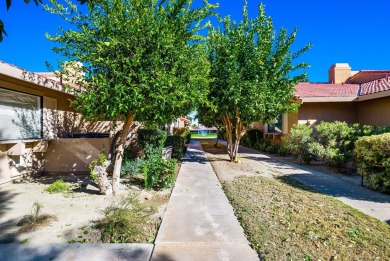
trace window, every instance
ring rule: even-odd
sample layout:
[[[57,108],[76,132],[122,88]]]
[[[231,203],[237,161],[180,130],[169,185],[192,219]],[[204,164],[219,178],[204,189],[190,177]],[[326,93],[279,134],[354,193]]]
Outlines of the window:
[[[273,123],[268,124],[268,133],[283,133],[283,116],[282,114],[276,119],[277,120]]]
[[[42,130],[41,97],[37,96],[14,91],[2,88],[0,88],[0,140],[20,140],[37,139],[42,138]]]

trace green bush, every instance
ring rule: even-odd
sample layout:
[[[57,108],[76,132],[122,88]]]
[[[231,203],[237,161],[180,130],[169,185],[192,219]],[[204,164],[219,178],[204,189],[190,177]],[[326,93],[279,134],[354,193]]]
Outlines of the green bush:
[[[138,143],[142,148],[146,148],[149,147],[162,149],[167,138],[167,133],[164,131],[158,129],[148,128],[143,128],[145,129],[140,129],[137,131],[138,137]]]
[[[152,157],[148,159],[147,164],[142,165],[144,176],[145,188],[149,189],[153,188],[157,190],[172,187],[174,183],[175,179],[175,175],[176,159],[169,160],[165,160],[160,157]]]
[[[375,135],[367,137],[362,137],[358,139],[355,145],[356,162],[357,162],[358,171],[367,181],[370,188],[386,193],[390,194],[390,133],[384,133],[386,134]]]
[[[179,160],[183,158],[187,148],[186,145],[186,139],[180,136],[168,136],[166,142],[165,141],[165,146],[172,146],[172,158]]]
[[[173,130],[174,136],[179,136],[184,138],[186,144],[190,143],[191,139],[191,133],[189,127],[184,127],[186,128],[174,128],[174,132]]]
[[[143,172],[142,167],[144,163],[145,165],[145,160],[140,158],[125,158],[121,168],[121,177],[126,177],[133,176],[138,174],[142,174]]]
[[[45,190],[50,193],[55,193],[70,192],[71,188],[70,185],[62,180],[56,180],[55,182],[48,186]]]
[[[294,154],[298,155],[300,161],[304,161],[306,163],[310,163],[314,159],[314,155],[310,152],[309,148],[309,144],[314,141],[313,134],[313,130],[307,125],[298,124],[293,126],[293,127],[290,131],[290,135],[282,138],[284,142],[284,146],[285,146],[287,150]]]
[[[325,147],[328,153],[325,156],[325,160],[329,165],[340,168],[345,166],[348,161],[352,158],[353,154],[352,154],[355,142],[361,134],[361,129],[359,125],[350,125],[345,122],[334,121],[336,122],[322,122],[316,126],[316,130],[318,134],[318,138],[320,143]]]
[[[248,130],[247,130],[241,139],[240,144],[247,147],[254,148],[255,148],[255,145],[263,139],[263,132],[257,129],[250,129]]]
[[[104,212],[104,218],[97,222],[96,227],[101,230],[101,238],[104,243],[143,243],[151,241],[153,237],[153,223],[150,219],[149,216],[155,212],[155,209],[148,209],[136,199],[136,195],[134,193],[122,198],[118,205],[114,205],[108,208]]]

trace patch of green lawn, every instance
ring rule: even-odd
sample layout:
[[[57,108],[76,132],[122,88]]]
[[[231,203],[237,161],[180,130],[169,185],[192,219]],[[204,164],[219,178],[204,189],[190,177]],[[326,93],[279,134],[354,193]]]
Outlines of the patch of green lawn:
[[[247,177],[243,176],[231,181],[223,183],[225,192],[230,200],[252,246],[264,260],[389,260],[390,254],[390,226],[385,223],[358,211],[330,197],[311,191],[298,182],[284,176],[277,180],[260,177]]]
[[[192,133],[191,136],[192,139],[214,139],[214,138],[216,139],[217,138],[217,134],[215,133],[209,133],[205,135],[196,134]]]

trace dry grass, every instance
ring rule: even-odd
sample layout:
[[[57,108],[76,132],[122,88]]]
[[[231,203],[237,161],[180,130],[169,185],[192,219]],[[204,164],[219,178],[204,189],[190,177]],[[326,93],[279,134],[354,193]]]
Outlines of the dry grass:
[[[243,176],[247,173],[242,172],[242,164],[236,164],[229,167],[240,177],[222,182],[225,192],[232,204],[236,215],[239,219],[252,246],[264,260],[390,260],[390,226],[383,222],[360,212],[333,198],[308,189],[300,183],[288,177],[284,176],[275,179],[256,176]],[[226,146],[215,148],[212,141],[202,141],[201,143],[205,151],[210,153],[212,165],[217,173],[224,169],[220,164],[226,153]]]
[[[17,225],[22,227],[18,230],[18,233],[25,233],[34,231],[42,227],[49,225],[52,221],[57,220],[56,216],[47,214],[41,214],[41,211],[43,207],[39,202],[35,202],[33,205],[32,209],[32,213],[23,217],[18,223]]]
[[[258,253],[267,260],[389,260],[390,254],[390,228],[387,224],[360,212],[330,197],[307,190],[298,183],[286,177],[276,180],[259,177],[240,177],[233,181],[224,183],[224,189],[235,210],[236,214],[239,218],[249,240]]]

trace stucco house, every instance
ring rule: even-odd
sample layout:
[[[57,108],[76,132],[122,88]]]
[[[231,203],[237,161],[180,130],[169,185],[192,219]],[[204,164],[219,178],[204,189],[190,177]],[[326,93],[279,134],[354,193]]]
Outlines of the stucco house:
[[[390,126],[390,70],[370,70],[352,71],[348,63],[336,63],[329,68],[328,75],[329,79],[327,83],[299,83],[295,88],[295,98],[290,102],[297,102],[301,104],[297,113],[280,115],[276,122],[271,124],[254,123],[253,127],[262,130],[265,138],[269,139],[277,143],[281,142],[281,137],[287,135],[295,124],[309,124],[313,126],[323,121],[344,121],[348,123],[358,123],[366,125],[383,126]]]
[[[112,135],[110,122],[90,122],[86,121],[70,107],[70,103],[74,98],[73,90],[66,89],[64,85],[54,74],[36,73],[30,72],[4,62],[0,61],[0,184],[7,182],[33,172],[80,172],[89,171],[88,166],[90,162],[98,156],[104,146],[108,151]]]
[[[298,115],[298,123],[305,123],[316,124],[322,121],[344,121],[348,123],[358,123],[367,125],[384,126],[390,126],[390,70],[370,70],[352,71],[350,66],[346,63],[338,63],[331,66],[329,70],[329,83],[301,83],[296,86],[296,97],[302,100]]]

